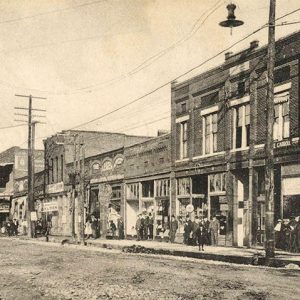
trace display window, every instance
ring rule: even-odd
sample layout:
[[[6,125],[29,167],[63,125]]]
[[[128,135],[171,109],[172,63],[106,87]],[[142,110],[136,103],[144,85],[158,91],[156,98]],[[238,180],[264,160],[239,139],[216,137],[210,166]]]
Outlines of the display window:
[[[190,178],[188,177],[184,178],[179,178],[177,182],[178,184],[178,186],[177,195],[181,196],[185,196],[190,195],[191,188],[190,183]]]
[[[142,182],[142,197],[145,198],[153,198],[154,196],[154,181],[152,180],[150,181],[148,181]]]
[[[215,173],[217,174],[213,174],[209,175],[209,191],[212,193],[225,192],[226,190],[226,173]]]
[[[169,196],[170,192],[170,183],[169,179],[163,179],[159,180],[156,180],[156,185],[155,196],[158,197],[165,197]]]
[[[127,188],[126,193],[127,199],[138,199],[139,197],[139,183],[135,183],[131,184],[127,184]]]

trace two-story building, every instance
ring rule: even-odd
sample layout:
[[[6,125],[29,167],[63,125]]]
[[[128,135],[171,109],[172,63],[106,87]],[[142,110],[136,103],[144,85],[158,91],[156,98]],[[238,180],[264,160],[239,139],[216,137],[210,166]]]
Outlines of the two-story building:
[[[124,209],[125,229],[125,233],[128,238],[136,235],[136,222],[138,214],[145,213],[150,214],[154,221],[153,232],[153,238],[159,235],[160,232],[168,228],[170,219],[172,201],[171,200],[171,185],[176,183],[174,178],[172,181],[171,164],[170,134],[164,134],[144,142],[124,148],[124,163],[125,173],[124,177],[125,187],[124,197],[125,205]]]
[[[19,147],[12,147],[0,153],[0,223],[8,219],[10,215],[11,201],[14,195],[14,184],[17,179],[22,177],[27,176],[27,164],[28,154],[27,149],[23,149]],[[41,172],[44,168],[44,154],[43,150],[34,150],[35,172]]]
[[[219,238],[219,244],[240,246],[263,243],[265,221],[264,174],[266,158],[264,149],[266,137],[267,53],[267,47],[258,48],[258,41],[252,41],[249,48],[235,54],[227,52],[223,64],[181,83],[173,82],[172,88],[171,112],[172,116],[171,133],[171,156],[177,182],[176,198],[173,206],[177,216],[196,215],[209,218],[216,216],[220,221],[221,228]],[[300,187],[299,106],[299,73],[300,31],[276,41],[276,55],[274,109],[275,196],[275,218],[289,218],[293,215],[300,215]],[[194,212],[187,212],[186,208],[191,203]]]

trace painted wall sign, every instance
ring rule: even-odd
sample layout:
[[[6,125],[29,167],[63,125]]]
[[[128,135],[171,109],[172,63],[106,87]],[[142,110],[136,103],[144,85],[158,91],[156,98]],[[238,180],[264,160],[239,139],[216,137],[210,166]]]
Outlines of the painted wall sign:
[[[60,182],[56,183],[47,185],[46,190],[46,191],[48,194],[55,193],[63,192],[64,190],[64,184],[63,182]]]

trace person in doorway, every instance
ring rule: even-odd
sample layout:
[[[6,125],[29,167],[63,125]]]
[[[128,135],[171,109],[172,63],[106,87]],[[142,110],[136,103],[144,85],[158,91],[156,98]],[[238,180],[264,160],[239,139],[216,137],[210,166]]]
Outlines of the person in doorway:
[[[110,220],[110,228],[112,235],[112,239],[115,239],[116,234],[116,230],[117,228],[114,222],[112,221],[114,220]]]
[[[199,223],[199,225],[196,230],[195,233],[195,234],[199,248],[199,251],[204,251],[204,246],[206,238],[205,229],[202,223]]]
[[[148,232],[149,236],[148,236],[151,241],[153,238],[153,233],[154,223],[154,219],[152,213],[149,213],[148,228]]]
[[[122,217],[121,217],[117,219],[119,220],[117,222],[118,234],[118,238],[120,239],[124,239],[124,222]]]
[[[92,228],[90,219],[87,219],[85,226],[85,233],[86,239],[88,239],[92,237]]]
[[[220,224],[216,216],[214,216],[210,224],[210,231],[211,239],[211,243],[213,246],[217,246],[218,244],[218,237],[220,228]]]
[[[170,242],[173,243],[175,242],[176,233],[178,229],[178,222],[175,217],[174,215],[171,216],[170,229],[170,233],[169,231],[170,237]]]
[[[98,222],[97,218],[93,215],[91,217],[91,224],[92,232],[92,236],[95,240],[98,236],[97,232],[98,230]]]

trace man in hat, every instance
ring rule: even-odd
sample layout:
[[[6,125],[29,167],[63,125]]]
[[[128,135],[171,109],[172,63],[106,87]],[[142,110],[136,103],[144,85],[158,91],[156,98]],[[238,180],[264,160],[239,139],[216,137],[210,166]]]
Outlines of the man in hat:
[[[175,217],[174,215],[171,216],[170,229],[170,233],[169,231],[170,237],[170,242],[173,243],[174,243],[176,234],[178,227],[178,222]]]
[[[142,225],[141,214],[138,214],[136,222],[136,226],[135,226],[137,237],[137,241],[141,240]]]

